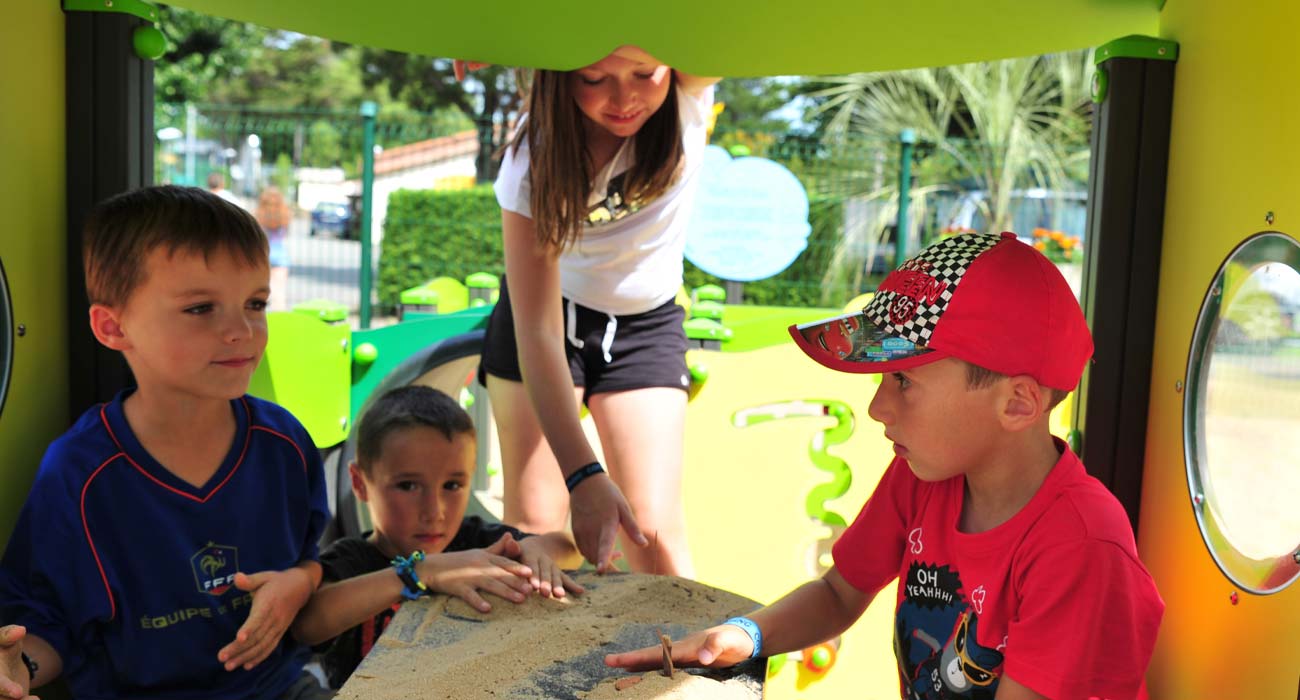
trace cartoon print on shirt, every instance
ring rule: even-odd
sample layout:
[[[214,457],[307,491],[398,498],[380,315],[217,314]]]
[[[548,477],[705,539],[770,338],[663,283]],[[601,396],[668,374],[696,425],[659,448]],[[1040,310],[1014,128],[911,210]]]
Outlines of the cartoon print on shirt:
[[[922,533],[922,528],[918,527],[909,532],[908,541],[910,545],[910,552],[914,555],[919,555],[923,552]]]
[[[959,574],[948,566],[912,561],[908,568],[906,580],[900,581],[903,598],[896,612],[895,653],[899,662],[905,696],[909,700],[947,700],[956,699],[991,700],[995,695],[1003,661],[1003,653],[982,646],[977,642],[976,631],[989,592],[981,585],[965,597]],[[920,543],[919,527],[909,537],[909,542]]]
[[[914,630],[915,637],[932,650],[930,657],[917,667],[909,692],[909,697],[939,700],[951,698],[994,698],[998,676],[994,670],[1002,664],[1002,653],[978,645],[976,634],[978,616],[966,611],[959,616],[957,627],[942,648],[938,641],[920,629]]]
[[[627,203],[624,193],[627,173],[625,172],[610,179],[606,191],[604,199],[588,211],[588,223],[593,226],[616,221],[640,209],[640,203]]]

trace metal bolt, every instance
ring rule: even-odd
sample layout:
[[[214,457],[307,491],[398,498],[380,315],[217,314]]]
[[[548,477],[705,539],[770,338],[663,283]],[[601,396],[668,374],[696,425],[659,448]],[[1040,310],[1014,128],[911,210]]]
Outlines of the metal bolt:
[[[1159,48],[1158,47],[1157,53],[1162,56],[1166,54],[1167,50],[1163,47]]]
[[[340,429],[347,429],[348,423],[348,417],[340,417]]]
[[[1237,592],[1233,591],[1230,595],[1231,604],[1235,606],[1239,603],[1239,596]]]
[[[105,7],[109,8],[113,7],[113,0],[105,0]]]
[[[1300,564],[1300,549],[1299,549],[1294,553],[1293,554],[1293,560],[1298,564]]]
[[[16,333],[19,338],[25,336],[27,330],[25,324],[19,323],[16,328]]]
[[[1180,393],[1183,391],[1184,385],[1182,380],[1177,380],[1175,386],[1176,392]]]
[[[1195,505],[1199,506],[1203,504],[1205,499],[1203,494],[1199,493],[1193,494],[1193,501]]]
[[[1274,212],[1270,211],[1266,213],[1265,220],[1267,224],[1272,225],[1274,222]]]
[[[346,353],[348,351],[349,343],[349,339],[345,338],[341,340],[341,347],[342,351]]]

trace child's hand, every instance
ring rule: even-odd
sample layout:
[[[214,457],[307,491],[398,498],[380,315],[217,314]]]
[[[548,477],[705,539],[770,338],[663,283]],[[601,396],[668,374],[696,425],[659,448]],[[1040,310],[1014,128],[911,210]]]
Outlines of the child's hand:
[[[532,589],[528,581],[533,572],[528,567],[505,556],[501,552],[519,551],[519,544],[507,534],[489,548],[429,555],[416,567],[421,579],[430,589],[458,597],[481,612],[490,612],[491,606],[478,592],[485,591],[517,603],[523,602]]]
[[[239,590],[252,592],[252,604],[248,618],[238,631],[235,640],[219,651],[218,658],[229,672],[241,666],[246,670],[253,668],[271,654],[301,608],[306,604],[314,589],[313,581],[308,573],[298,566],[282,571],[264,571],[250,575],[240,572],[236,574],[234,584]]]
[[[616,536],[621,526],[635,545],[646,548],[650,542],[642,532],[627,502],[618,486],[606,475],[597,474],[581,483],[570,496],[570,503],[573,535],[578,549],[587,560],[595,565],[597,572],[603,574],[614,570]]]
[[[675,665],[690,666],[728,667],[747,660],[753,652],[753,642],[745,631],[733,625],[719,625],[711,628],[693,633],[683,639],[672,643],[672,660]],[[656,645],[623,653],[605,655],[605,665],[613,667],[620,667],[630,671],[643,671],[662,667],[662,646]]]
[[[518,544],[522,554],[517,559],[532,571],[529,581],[531,587],[545,597],[564,598],[569,591],[581,596],[586,590],[566,574],[547,552],[546,543],[540,535],[521,540]]]
[[[18,625],[0,626],[0,698],[13,698],[19,700],[29,697],[28,693],[30,680],[28,670],[21,657],[26,629]]]

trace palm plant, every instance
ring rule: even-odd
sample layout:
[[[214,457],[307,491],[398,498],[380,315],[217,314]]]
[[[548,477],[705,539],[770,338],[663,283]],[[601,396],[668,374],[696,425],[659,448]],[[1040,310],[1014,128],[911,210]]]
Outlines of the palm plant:
[[[816,114],[823,125],[823,143],[839,150],[853,142],[895,140],[904,129],[913,129],[919,142],[917,170],[921,185],[912,189],[910,221],[923,222],[929,194],[955,188],[955,181],[986,194],[977,202],[992,231],[1009,229],[1013,191],[1036,186],[1058,193],[1086,177],[1090,108],[1087,80],[1091,63],[1090,51],[1063,54],[887,73],[863,73],[818,78],[819,88],[808,95],[816,103]],[[848,225],[835,257],[839,264],[861,268],[858,258],[865,253],[870,261],[897,214],[898,187],[891,163],[876,163],[874,168],[862,166],[850,173],[857,196],[870,204],[871,215],[855,225]],[[824,281],[829,285],[854,274],[833,265]],[[915,229],[903,233],[915,240]]]

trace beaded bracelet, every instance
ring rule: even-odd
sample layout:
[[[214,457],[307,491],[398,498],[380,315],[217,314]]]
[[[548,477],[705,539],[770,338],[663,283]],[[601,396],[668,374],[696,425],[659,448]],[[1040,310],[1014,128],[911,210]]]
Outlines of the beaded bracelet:
[[[605,471],[600,462],[592,462],[582,467],[571,474],[565,479],[565,484],[568,491],[572,493],[577,486],[585,480],[590,477]]]
[[[409,600],[416,600],[423,595],[430,595],[431,593],[427,587],[414,572],[414,566],[425,559],[425,554],[420,550],[416,550],[408,557],[397,556],[390,562],[396,571],[397,575],[404,585],[402,596]]]

